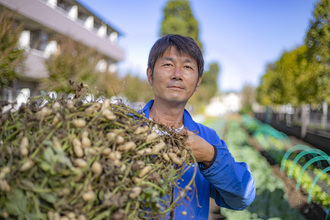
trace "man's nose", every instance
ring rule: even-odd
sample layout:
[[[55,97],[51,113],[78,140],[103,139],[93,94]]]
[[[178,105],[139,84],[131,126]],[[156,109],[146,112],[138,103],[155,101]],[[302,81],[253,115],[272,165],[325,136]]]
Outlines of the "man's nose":
[[[175,67],[173,71],[172,76],[171,78],[177,80],[182,80],[182,69],[179,67]]]

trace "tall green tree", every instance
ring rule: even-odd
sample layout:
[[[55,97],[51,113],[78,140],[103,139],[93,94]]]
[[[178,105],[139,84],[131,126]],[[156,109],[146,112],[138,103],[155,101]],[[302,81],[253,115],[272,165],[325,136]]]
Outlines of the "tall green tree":
[[[193,38],[201,49],[202,51],[203,46],[199,39],[199,29],[198,22],[195,18],[193,14],[190,6],[190,2],[187,0],[169,0],[163,10],[164,16],[161,24],[160,35],[163,36],[169,34],[178,34],[189,37]]]
[[[307,51],[307,55],[309,56],[309,60],[312,62],[318,63],[319,65],[317,69],[318,76],[317,77],[319,92],[315,98],[320,100],[325,100],[330,104],[330,0],[319,0],[316,4],[315,8],[313,12],[313,17],[310,22],[310,26],[305,39],[305,42],[308,48]]]
[[[319,0],[316,4],[315,8],[313,12],[313,16],[310,22],[310,26],[305,39],[305,42],[308,47],[308,54],[312,60],[316,61],[316,60],[323,64],[330,64],[330,0]]]
[[[164,16],[161,25],[160,31],[160,35],[163,36],[169,34],[178,34],[189,37],[193,38],[201,49],[202,50],[203,46],[199,39],[199,28],[198,23],[193,14],[188,0],[169,0],[163,10]],[[197,111],[202,111],[204,105],[209,103],[209,100],[217,94],[219,90],[217,84],[220,68],[218,62],[213,62],[208,65],[208,69],[203,73],[203,79],[197,90],[194,94],[189,101],[189,103],[197,107]]]
[[[19,73],[18,68],[22,63],[24,59],[24,50],[19,48],[18,42],[23,29],[22,24],[17,24],[14,18],[15,14],[7,11],[3,9],[0,13],[0,89],[6,86],[10,86],[17,78]]]

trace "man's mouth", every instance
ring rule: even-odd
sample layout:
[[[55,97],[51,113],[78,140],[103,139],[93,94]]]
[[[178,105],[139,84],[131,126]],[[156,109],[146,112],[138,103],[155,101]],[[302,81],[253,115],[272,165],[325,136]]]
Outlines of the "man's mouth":
[[[175,89],[185,89],[183,87],[174,85],[172,86],[168,86],[168,88]]]

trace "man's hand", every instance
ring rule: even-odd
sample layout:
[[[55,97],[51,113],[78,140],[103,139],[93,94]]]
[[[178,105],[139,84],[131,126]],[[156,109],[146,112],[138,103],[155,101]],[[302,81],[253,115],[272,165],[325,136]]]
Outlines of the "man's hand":
[[[190,131],[186,130],[187,134],[188,134],[188,138],[186,142],[186,145],[192,150],[194,157],[195,157],[197,162],[203,162],[206,166],[211,162],[213,158],[215,153],[214,151],[214,147],[205,140],[196,134]]]

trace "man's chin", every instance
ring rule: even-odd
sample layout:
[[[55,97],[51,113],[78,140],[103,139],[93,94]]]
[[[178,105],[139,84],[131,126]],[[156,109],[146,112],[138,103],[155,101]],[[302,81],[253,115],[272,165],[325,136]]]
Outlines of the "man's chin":
[[[171,97],[166,99],[167,102],[179,105],[180,104],[185,104],[188,100],[185,99],[181,97]]]

